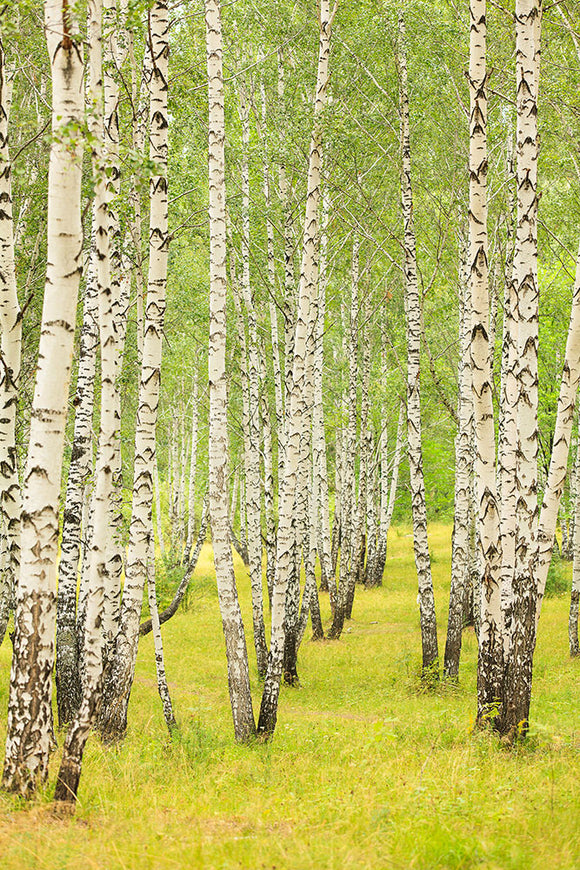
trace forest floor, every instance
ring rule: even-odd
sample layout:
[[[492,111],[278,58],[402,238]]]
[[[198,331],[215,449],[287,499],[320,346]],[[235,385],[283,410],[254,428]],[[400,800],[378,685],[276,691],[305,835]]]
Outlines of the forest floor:
[[[568,596],[549,598],[545,603],[536,658],[531,733],[525,745],[509,750],[487,733],[474,733],[476,644],[472,629],[465,630],[460,683],[424,692],[418,680],[420,642],[411,531],[401,525],[391,530],[385,586],[375,591],[357,590],[353,618],[339,642],[302,643],[299,665],[301,689],[282,689],[277,730],[272,745],[236,746],[232,737],[223,642],[209,546],[204,549],[186,611],[181,611],[164,629],[167,669],[181,732],[171,741],[167,736],[157,695],[151,635],[142,641],[130,712],[130,731],[120,750],[105,750],[94,737],[88,746],[75,819],[54,818],[50,802],[59,756],[54,758],[46,791],[30,806],[0,795],[0,852],[2,868],[100,868],[229,868],[292,870],[334,868],[488,868],[496,870],[580,868],[580,778],[579,661],[570,660],[567,649]],[[430,528],[441,654],[443,649],[450,573],[450,526],[434,524]],[[0,718],[5,723],[9,641],[0,650],[2,679]],[[251,627],[248,583],[242,567],[237,564],[246,624]],[[259,691],[254,668],[255,708],[259,708]],[[323,597],[324,614],[328,619],[328,600]]]

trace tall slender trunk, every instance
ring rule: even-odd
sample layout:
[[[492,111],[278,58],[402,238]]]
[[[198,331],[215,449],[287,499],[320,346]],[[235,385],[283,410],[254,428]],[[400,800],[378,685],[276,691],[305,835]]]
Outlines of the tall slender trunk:
[[[328,633],[329,638],[338,639],[342,633],[351,583],[354,587],[355,578],[352,574],[355,563],[355,553],[353,543],[353,506],[355,502],[355,450],[357,423],[357,387],[358,365],[357,320],[359,304],[358,288],[359,270],[358,256],[359,250],[359,240],[355,238],[353,242],[351,282],[350,316],[347,353],[349,371],[348,390],[348,424],[343,436],[341,467],[341,498],[339,579],[337,601],[332,625]]]
[[[367,453],[367,439],[370,373],[370,350],[368,346],[368,331],[366,327],[366,307],[364,290],[361,296],[360,314],[358,327],[362,355],[361,378],[361,402],[360,429],[356,451],[359,457],[359,483],[358,496],[355,503],[355,516],[353,540],[353,562],[346,614],[347,619],[351,618],[354,598],[355,584],[362,582],[366,544],[366,515],[368,458]]]
[[[420,380],[421,311],[417,273],[416,246],[413,218],[413,200],[411,174],[410,132],[407,75],[405,22],[401,13],[399,19],[399,43],[398,54],[400,89],[402,171],[401,184],[401,196],[404,227],[405,273],[405,305],[407,325],[407,413],[408,453],[411,487],[415,562],[418,580],[422,646],[422,669],[425,676],[438,677],[438,648],[435,607],[427,533],[427,519],[423,465],[421,429]]]
[[[538,344],[539,298],[537,266],[537,223],[538,201],[537,184],[538,134],[537,117],[540,62],[541,0],[516,0],[517,156],[517,221],[514,263],[514,284],[517,297],[518,324],[516,377],[518,390],[515,408],[518,434],[516,475],[515,556],[513,579],[513,611],[504,687],[504,716],[501,729],[508,736],[514,737],[527,732],[531,694],[533,653],[535,642],[536,609],[539,602],[537,589],[538,553]]]
[[[82,690],[79,663],[80,649],[77,628],[77,584],[81,546],[81,533],[88,533],[82,522],[85,497],[88,492],[87,485],[93,470],[92,431],[97,348],[99,343],[98,322],[98,285],[94,259],[92,256],[86,283],[78,368],[77,384],[74,404],[76,409],[72,452],[70,461],[63,518],[58,584],[56,645],[56,678],[58,719],[61,726],[71,721],[82,700]]]
[[[16,438],[16,421],[21,361],[22,332],[20,307],[18,302],[14,248],[14,229],[12,208],[11,169],[9,146],[9,124],[12,88],[12,72],[8,70],[3,46],[0,41],[0,201],[2,205],[0,212],[0,319],[2,362],[0,370],[0,531],[2,551],[0,555],[0,644],[4,638],[10,613],[13,607],[20,566],[20,531],[21,495],[17,463]]]
[[[159,475],[157,460],[157,453],[156,456],[156,461],[153,470],[153,482],[155,502],[155,515],[157,538],[162,557],[165,557],[166,551],[162,525],[161,501]]]
[[[537,627],[551,559],[559,505],[563,493],[567,475],[569,450],[580,378],[580,247],[579,247],[572,304],[559,397],[551,458],[541,511],[538,532],[539,551],[536,578],[537,599],[534,622]],[[576,484],[576,492],[574,500],[574,526],[578,530],[576,506],[578,502],[578,484]],[[577,479],[579,465],[576,459],[574,473]],[[574,549],[579,534],[574,535]]]
[[[236,740],[244,743],[256,733],[250,688],[247,648],[236,586],[228,522],[228,466],[226,352],[226,241],[225,124],[222,61],[222,32],[219,0],[205,0],[206,39],[209,107],[209,210],[210,232],[210,305],[209,372],[210,395],[209,438],[210,517],[219,603],[226,647],[230,699]]]
[[[147,299],[135,447],[133,499],[126,572],[119,626],[112,658],[111,674],[106,685],[100,725],[103,738],[108,742],[121,738],[126,729],[128,703],[133,680],[137,649],[140,614],[147,571],[153,495],[153,464],[155,460],[155,443],[160,381],[163,326],[165,307],[168,250],[167,179],[167,151],[168,133],[167,108],[168,40],[169,20],[166,0],[155,0],[149,17],[152,66],[149,84],[150,92],[150,155],[157,168],[150,182],[151,203],[150,220],[150,252]]]
[[[264,364],[262,372],[261,415],[263,439],[263,455],[264,471],[263,476],[264,508],[266,531],[265,541],[267,562],[266,569],[266,576],[270,608],[275,576],[276,554],[276,530],[274,496],[273,456],[272,439],[272,431],[269,405],[266,390],[266,370]],[[265,359],[265,351],[263,347],[261,356]]]
[[[460,279],[460,344],[458,414],[459,423],[455,441],[455,502],[452,550],[451,583],[447,635],[444,659],[444,675],[453,678],[458,676],[461,651],[465,596],[469,573],[470,529],[469,525],[471,461],[470,441],[473,422],[473,407],[470,358],[471,322],[471,301],[467,276],[461,274]]]
[[[153,530],[151,530],[148,559],[148,574],[147,578],[148,600],[154,643],[156,672],[158,688],[166,724],[171,735],[177,724],[175,718],[166,675],[163,646],[157,600],[155,578],[155,550]]]
[[[267,141],[267,111],[265,85],[262,77],[260,84],[261,107],[259,132],[263,143],[263,191],[266,214],[268,300],[271,335],[272,359],[274,386],[277,442],[278,452],[278,481],[282,480],[283,472],[284,446],[284,396],[280,358],[280,348],[278,324],[278,310],[274,295],[276,279],[274,237],[274,225],[271,215],[270,171],[269,156]],[[280,169],[281,178],[285,178],[282,165]],[[280,99],[283,98],[283,80]]]
[[[573,572],[568,630],[570,655],[574,657],[580,655],[580,646],[578,629],[580,597],[580,534],[577,533],[574,538],[573,559]],[[577,487],[573,506],[575,527],[578,533],[580,527],[580,488]],[[580,474],[580,438],[578,438],[576,447],[575,468],[577,479]]]
[[[198,380],[197,369],[194,374],[194,379],[192,397],[191,434],[191,443],[188,488],[188,512],[185,561],[187,561],[193,544],[193,540],[195,529],[195,501],[196,489],[195,484],[197,468],[197,459],[199,416],[199,399]]]
[[[105,639],[105,663],[112,657],[119,622],[119,612],[124,549],[123,490],[121,447],[121,398],[120,379],[126,334],[130,287],[130,272],[124,274],[121,253],[121,233],[118,206],[121,184],[119,117],[120,91],[117,80],[127,54],[128,35],[123,23],[116,18],[117,7],[121,7],[121,18],[125,16],[124,0],[104,0],[103,84],[104,96],[104,138],[107,179],[106,191],[107,201],[106,215],[109,244],[109,277],[111,300],[112,329],[109,338],[110,369],[107,375],[111,377],[110,394],[111,409],[110,454],[112,473],[111,491],[108,495],[108,520],[110,531],[107,543],[107,572],[105,576],[103,627]],[[106,376],[102,370],[103,385]]]
[[[275,728],[284,649],[284,619],[287,585],[293,557],[292,551],[295,538],[293,531],[293,514],[298,476],[301,444],[303,400],[304,393],[312,378],[312,371],[308,364],[308,349],[307,332],[311,317],[311,309],[315,303],[318,278],[318,210],[320,195],[320,150],[322,139],[320,119],[326,100],[330,46],[331,15],[328,0],[320,0],[320,38],[313,131],[310,146],[302,257],[289,405],[287,409],[286,452],[284,474],[280,493],[276,583],[274,588],[272,612],[272,631],[268,665],[258,724],[258,733],[266,739],[272,736]]]
[[[400,464],[402,454],[406,409],[404,404],[401,400],[398,419],[395,449],[391,469],[390,485],[388,473],[389,467],[387,449],[387,430],[384,424],[381,430],[380,447],[381,466],[380,503],[379,525],[377,539],[377,549],[374,570],[374,586],[382,585],[383,576],[386,564],[388,532],[390,527],[395,506]]]
[[[245,362],[247,367],[248,425],[246,448],[246,501],[249,568],[252,596],[254,643],[256,651],[258,674],[260,678],[265,677],[267,665],[267,650],[263,611],[260,473],[260,411],[258,343],[257,325],[250,279],[250,188],[248,156],[250,131],[249,124],[249,107],[243,86],[240,90],[240,104],[239,111],[242,128],[242,290],[248,326],[247,355]]]
[[[495,441],[490,360],[487,219],[487,82],[486,59],[486,0],[470,0],[470,118],[469,275],[472,313],[471,363],[476,453],[475,478],[477,482],[478,516],[478,533],[482,570],[478,671],[478,721],[482,723],[498,714],[498,702],[501,692],[503,643],[501,599],[501,559],[499,513],[497,503],[495,465]]]
[[[315,480],[316,510],[315,516],[319,531],[317,544],[321,569],[321,587],[325,586],[329,592],[331,611],[335,611],[337,592],[335,574],[332,563],[329,505],[327,457],[323,399],[324,349],[324,336],[326,301],[327,269],[327,228],[329,203],[326,184],[323,193],[320,246],[320,270],[314,358],[314,390],[312,440],[312,451],[313,473]]]
[[[71,140],[67,130],[81,128],[83,120],[83,59],[72,30],[74,19],[59,0],[45,0],[45,29],[53,83],[52,129],[53,135],[49,164],[47,225],[48,239],[47,271],[37,371],[31,418],[30,442],[24,480],[21,550],[21,573],[17,592],[14,647],[9,696],[6,753],[3,776],[3,788],[27,796],[45,779],[52,740],[52,716],[51,699],[56,611],[56,566],[59,525],[58,513],[63,451],[82,253],[81,194],[82,141]]]

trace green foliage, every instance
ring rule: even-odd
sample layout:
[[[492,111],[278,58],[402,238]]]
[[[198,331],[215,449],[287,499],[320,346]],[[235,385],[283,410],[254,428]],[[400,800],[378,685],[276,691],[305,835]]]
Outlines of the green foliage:
[[[545,596],[549,598],[557,596],[562,596],[568,593],[571,587],[570,568],[569,563],[561,559],[558,553],[554,552],[553,554],[548,572],[545,591]]]

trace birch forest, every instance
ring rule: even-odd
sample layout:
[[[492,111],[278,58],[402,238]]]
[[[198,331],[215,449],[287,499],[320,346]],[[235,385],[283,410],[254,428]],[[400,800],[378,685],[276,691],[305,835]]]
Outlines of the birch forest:
[[[0,723],[6,743],[0,786],[0,851],[6,868],[383,868],[524,870],[580,867],[578,711],[580,707],[580,13],[579,0],[359,0],[0,0]]]

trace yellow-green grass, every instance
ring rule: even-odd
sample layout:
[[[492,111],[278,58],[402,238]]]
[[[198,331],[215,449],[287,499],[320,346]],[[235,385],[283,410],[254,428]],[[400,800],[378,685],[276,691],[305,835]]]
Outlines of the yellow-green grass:
[[[411,530],[401,526],[391,531],[385,586],[375,591],[357,590],[353,617],[340,642],[313,643],[306,639],[299,654],[300,689],[282,688],[277,732],[271,745],[237,746],[232,737],[223,643],[209,547],[204,548],[187,612],[180,612],[164,629],[168,676],[181,728],[173,743],[168,739],[157,696],[151,637],[142,641],[130,712],[130,731],[120,750],[105,749],[92,737],[87,751],[75,820],[54,819],[49,803],[58,761],[57,752],[46,791],[29,807],[5,795],[0,797],[0,858],[3,868],[277,868],[472,868],[580,868],[580,815],[578,689],[579,662],[569,660],[567,649],[567,596],[545,601],[535,671],[532,732],[525,746],[506,750],[489,734],[471,733],[475,702],[475,641],[471,628],[464,632],[460,686],[443,685],[435,692],[422,692],[418,679],[420,644]],[[444,639],[450,567],[450,526],[434,525],[430,529],[441,651]],[[251,626],[247,575],[237,564],[246,626]],[[6,641],[0,652],[3,671],[2,718],[4,722],[10,649]],[[252,669],[257,710],[260,692]]]

